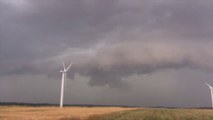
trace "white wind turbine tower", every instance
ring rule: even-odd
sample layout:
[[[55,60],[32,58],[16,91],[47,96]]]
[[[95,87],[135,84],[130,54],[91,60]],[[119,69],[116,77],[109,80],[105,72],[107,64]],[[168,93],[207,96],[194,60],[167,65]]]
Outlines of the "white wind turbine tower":
[[[61,89],[60,100],[60,106],[62,109],[63,105],[64,91],[64,83],[67,77],[66,75],[68,70],[69,70],[72,64],[71,62],[70,64],[66,69],[64,62],[63,63],[63,70],[60,71],[62,74]]]
[[[213,87],[210,85],[206,83],[206,85],[209,87],[211,94],[212,108],[213,108]]]

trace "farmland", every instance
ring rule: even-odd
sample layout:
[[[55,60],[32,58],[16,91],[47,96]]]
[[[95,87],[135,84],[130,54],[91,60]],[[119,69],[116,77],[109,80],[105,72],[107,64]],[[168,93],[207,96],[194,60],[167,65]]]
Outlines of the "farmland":
[[[66,107],[62,108],[56,107],[37,107],[19,106],[0,106],[0,120],[67,120],[71,119],[72,120],[85,119],[89,117],[89,116],[96,115],[105,114],[115,112],[128,110],[132,110],[132,108],[111,107]]]
[[[102,115],[91,116],[89,120],[213,120],[213,110],[207,109],[137,109],[139,110],[135,110],[120,112],[110,114]]]
[[[16,119],[23,120],[213,120],[213,110],[209,109],[176,109],[156,108],[133,108],[111,107],[68,107],[60,108],[51,106],[41,107],[18,106],[1,106],[0,109],[0,120],[18,120]]]

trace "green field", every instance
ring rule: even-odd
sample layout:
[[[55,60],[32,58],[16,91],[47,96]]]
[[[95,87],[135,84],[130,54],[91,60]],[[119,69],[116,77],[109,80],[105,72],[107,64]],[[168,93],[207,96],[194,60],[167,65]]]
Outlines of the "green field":
[[[97,115],[91,116],[87,119],[90,120],[213,120],[213,110],[207,109],[141,109],[137,110],[133,110],[121,112],[114,113],[102,115]]]

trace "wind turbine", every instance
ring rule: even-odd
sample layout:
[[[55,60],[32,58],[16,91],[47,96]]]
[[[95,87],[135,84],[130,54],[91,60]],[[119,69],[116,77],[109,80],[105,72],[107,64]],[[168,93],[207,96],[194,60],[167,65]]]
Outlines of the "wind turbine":
[[[210,85],[206,83],[206,85],[209,87],[211,94],[212,108],[213,108],[213,87]]]
[[[67,76],[67,72],[70,68],[72,64],[71,62],[70,64],[66,69],[64,62],[63,63],[63,70],[60,70],[60,71],[62,74],[61,89],[60,100],[60,106],[62,109],[63,105],[64,91],[64,83],[67,77],[66,74]]]

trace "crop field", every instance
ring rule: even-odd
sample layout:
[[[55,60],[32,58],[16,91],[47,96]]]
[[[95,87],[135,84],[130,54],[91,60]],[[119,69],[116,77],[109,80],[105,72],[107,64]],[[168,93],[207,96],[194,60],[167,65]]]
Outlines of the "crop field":
[[[114,113],[103,115],[98,115],[92,116],[87,120],[213,120],[213,110],[207,109],[139,109],[137,110],[133,110],[121,112]]]
[[[111,107],[66,107],[62,108],[56,107],[34,107],[16,106],[0,106],[0,120],[83,120],[89,117],[89,116],[105,114],[115,112],[130,110],[134,109],[132,108]]]
[[[157,109],[151,108],[132,108],[110,107],[66,107],[61,109],[57,107],[34,107],[14,106],[1,106],[0,109],[0,120],[213,120],[213,110],[209,109],[165,109],[155,108]]]

